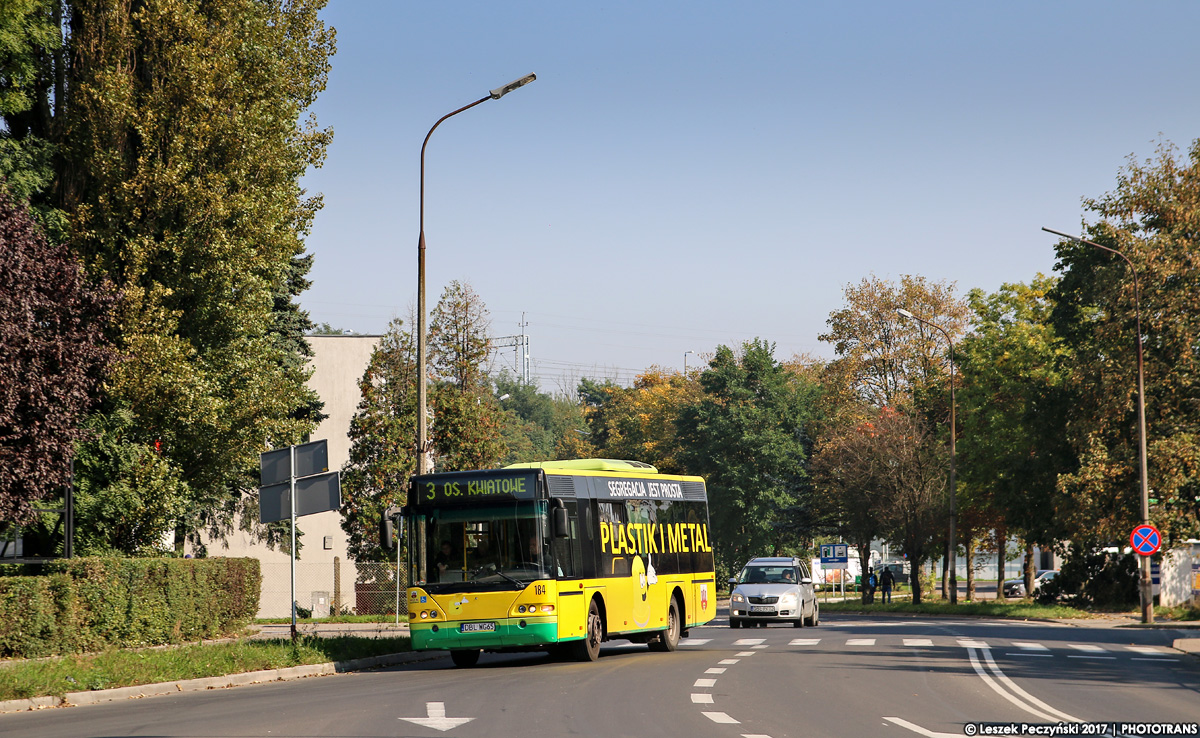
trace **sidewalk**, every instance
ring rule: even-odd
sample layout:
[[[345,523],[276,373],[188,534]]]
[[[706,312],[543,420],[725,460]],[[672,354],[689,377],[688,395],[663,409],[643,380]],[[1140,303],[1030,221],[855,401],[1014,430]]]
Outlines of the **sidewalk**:
[[[381,623],[297,623],[298,634],[325,637],[351,636],[364,638],[405,637],[409,636],[409,627],[407,621],[397,624],[393,622]],[[291,623],[281,624],[254,624],[250,628],[259,630],[250,637],[256,639],[266,639],[289,638],[291,633]]]

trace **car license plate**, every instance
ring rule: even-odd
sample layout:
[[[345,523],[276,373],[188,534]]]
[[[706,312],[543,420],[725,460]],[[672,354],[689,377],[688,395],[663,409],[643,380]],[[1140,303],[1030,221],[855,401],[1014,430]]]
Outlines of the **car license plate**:
[[[473,632],[494,632],[496,629],[496,622],[475,622],[473,623],[463,623],[460,627],[460,632],[464,633]]]
[[[776,608],[772,606],[751,606],[751,612],[765,612],[772,613],[776,611]]]

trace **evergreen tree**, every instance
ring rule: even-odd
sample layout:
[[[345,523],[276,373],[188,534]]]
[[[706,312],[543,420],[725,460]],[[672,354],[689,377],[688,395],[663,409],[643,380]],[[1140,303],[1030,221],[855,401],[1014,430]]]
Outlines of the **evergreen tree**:
[[[342,526],[347,534],[349,555],[357,561],[388,560],[387,552],[379,547],[378,531],[383,511],[390,505],[402,505],[406,502],[409,479],[416,471],[416,353],[413,337],[396,318],[373,353],[359,385],[361,400],[348,432],[351,442],[350,458],[342,471]]]

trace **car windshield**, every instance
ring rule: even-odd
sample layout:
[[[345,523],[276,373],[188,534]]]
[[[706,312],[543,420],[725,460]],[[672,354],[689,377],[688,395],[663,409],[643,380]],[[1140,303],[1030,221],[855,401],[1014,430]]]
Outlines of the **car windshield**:
[[[784,584],[795,584],[798,580],[795,567],[785,566],[747,566],[742,570],[737,579],[737,584],[757,584],[761,583]]]

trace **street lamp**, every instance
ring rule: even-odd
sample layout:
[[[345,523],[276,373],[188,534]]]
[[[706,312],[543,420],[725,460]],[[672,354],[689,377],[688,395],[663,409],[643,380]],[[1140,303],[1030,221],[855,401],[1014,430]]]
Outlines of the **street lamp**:
[[[1139,463],[1142,523],[1149,525],[1149,506],[1147,460],[1147,448],[1144,397],[1144,371],[1142,330],[1140,324],[1140,293],[1138,272],[1129,258],[1119,251],[1085,239],[1056,231],[1043,227],[1042,230],[1072,241],[1091,246],[1120,256],[1130,268],[1134,282],[1134,297],[1136,336],[1136,352],[1138,397],[1137,402],[1139,445]],[[1140,595],[1143,623],[1154,623],[1150,561],[1148,556],[1142,556],[1140,564]]]
[[[949,333],[939,326],[916,316],[908,310],[897,308],[897,313],[906,318],[912,319],[941,332],[947,339],[950,349],[950,459],[949,480],[950,490],[948,559],[950,598],[950,604],[957,604],[956,547],[956,441],[954,371],[953,341]]]
[[[688,350],[684,352],[683,361],[684,371],[684,375],[686,379],[687,373],[687,356],[690,354],[695,354],[696,352]]]
[[[530,74],[493,90],[487,95],[442,117],[432,126],[424,140],[421,150],[420,169],[420,228],[418,248],[418,356],[417,360],[418,382],[418,402],[417,443],[418,448],[417,471],[419,475],[430,471],[427,425],[427,357],[426,334],[425,265],[426,244],[424,231],[425,159],[426,147],[434,131],[446,119],[489,100],[499,99],[506,94],[536,80],[535,74]]]

